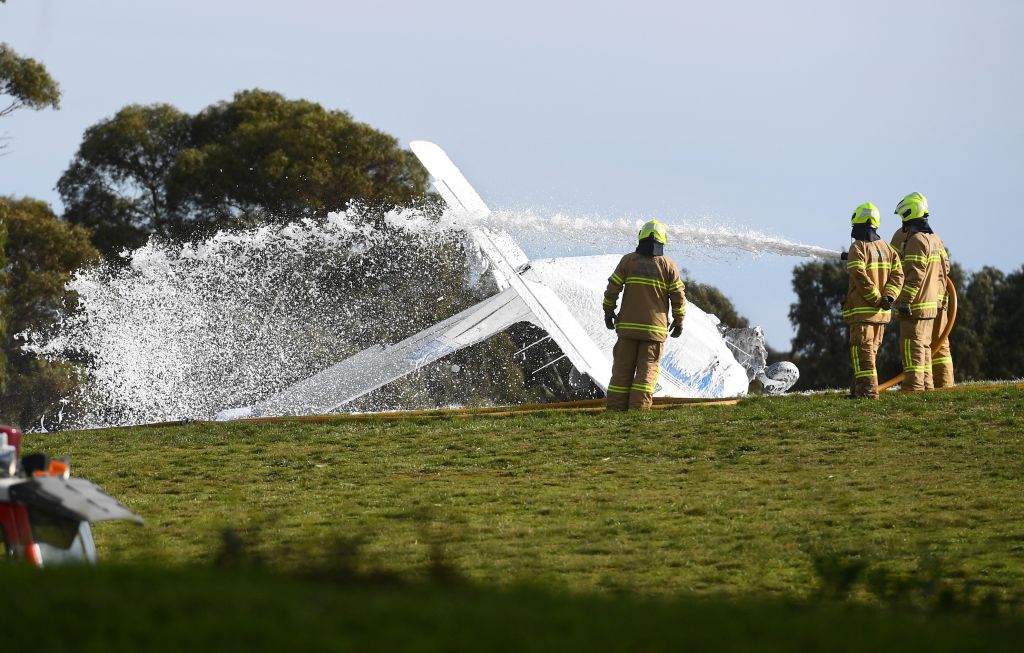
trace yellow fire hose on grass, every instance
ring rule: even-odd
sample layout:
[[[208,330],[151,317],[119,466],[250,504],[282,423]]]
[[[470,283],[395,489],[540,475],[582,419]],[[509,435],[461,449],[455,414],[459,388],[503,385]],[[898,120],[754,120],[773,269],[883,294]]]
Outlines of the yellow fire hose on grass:
[[[947,309],[949,312],[949,320],[932,349],[932,355],[935,356],[943,345],[947,340],[956,320],[958,299],[955,288],[951,280],[947,278],[946,287],[948,292],[949,300]],[[900,383],[904,380],[905,374],[902,372],[891,379],[883,383],[878,386],[879,391],[884,391]]]

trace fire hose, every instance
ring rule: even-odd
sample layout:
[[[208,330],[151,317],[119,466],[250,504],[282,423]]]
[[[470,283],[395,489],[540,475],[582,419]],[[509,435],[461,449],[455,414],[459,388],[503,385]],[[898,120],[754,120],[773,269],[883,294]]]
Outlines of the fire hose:
[[[937,340],[932,347],[932,356],[935,356],[946,342],[955,323],[957,312],[957,294],[954,286],[951,280],[947,278],[946,282],[946,286],[948,294],[948,304],[945,310],[949,310],[949,319],[945,327]],[[906,374],[902,372],[891,379],[883,383],[878,386],[879,391],[884,391],[902,382]]]

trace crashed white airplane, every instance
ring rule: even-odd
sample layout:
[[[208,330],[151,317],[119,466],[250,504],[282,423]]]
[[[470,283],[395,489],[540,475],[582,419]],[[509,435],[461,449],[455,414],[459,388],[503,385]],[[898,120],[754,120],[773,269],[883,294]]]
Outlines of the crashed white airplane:
[[[341,410],[347,404],[446,355],[486,339],[519,322],[530,322],[546,332],[573,366],[573,375],[586,375],[603,392],[611,375],[611,353],[616,335],[604,327],[602,299],[608,275],[618,261],[620,255],[558,258],[531,262],[509,235],[480,226],[468,231],[490,269],[501,292],[492,297],[398,343],[370,347],[252,406],[224,411],[217,417],[221,419],[274,415],[324,414]],[[690,303],[688,305],[683,336],[667,340],[655,396],[674,397],[733,397],[745,395],[752,379],[759,379],[768,393],[783,393],[796,382],[799,373],[790,362],[766,366],[763,336],[759,327],[751,329],[722,329],[717,318]],[[452,210],[466,213],[466,222],[484,224],[490,210],[440,146],[424,141],[414,141],[409,146],[433,177],[433,185]]]

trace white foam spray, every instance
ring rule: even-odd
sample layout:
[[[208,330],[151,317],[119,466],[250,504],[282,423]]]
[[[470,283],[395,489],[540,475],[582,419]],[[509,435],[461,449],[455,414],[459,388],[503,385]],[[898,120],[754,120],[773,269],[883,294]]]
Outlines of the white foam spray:
[[[432,256],[431,251],[467,244],[465,219],[447,213],[437,218],[409,208],[374,218],[356,207],[325,219],[216,235],[200,243],[183,245],[154,241],[125,256],[125,266],[105,266],[79,271],[68,285],[79,297],[77,308],[64,316],[52,332],[27,334],[26,348],[40,356],[86,361],[87,373],[73,426],[94,427],[210,417],[219,411],[259,400],[372,344],[398,340],[477,301],[463,288],[469,267],[452,268],[449,260]],[[530,211],[496,211],[486,221],[486,227],[510,232],[532,258],[621,252],[632,246],[640,220],[536,214]],[[694,252],[724,251],[834,258],[839,253],[754,232],[688,224],[670,225],[673,242]]]
[[[622,251],[634,245],[637,232],[644,220],[627,218],[607,219],[595,216],[577,216],[561,213],[545,216],[527,210],[523,211],[495,211],[486,219],[486,226],[496,230],[508,232],[532,258],[574,255],[604,254]],[[721,226],[719,221],[705,218],[668,225],[670,245],[668,250],[681,249],[690,254],[705,256],[744,252],[754,255],[777,255],[812,258],[834,259],[839,257],[839,251],[791,241],[755,230]]]

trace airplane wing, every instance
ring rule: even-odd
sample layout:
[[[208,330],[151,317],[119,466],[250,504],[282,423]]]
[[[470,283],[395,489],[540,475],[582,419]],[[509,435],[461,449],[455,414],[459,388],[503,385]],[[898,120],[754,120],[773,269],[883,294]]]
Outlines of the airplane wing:
[[[396,344],[372,346],[252,406],[222,411],[215,419],[235,419],[255,416],[320,414],[332,412],[341,406],[421,368],[442,357],[483,340],[518,322],[530,320],[530,311],[518,295],[510,288]]]

